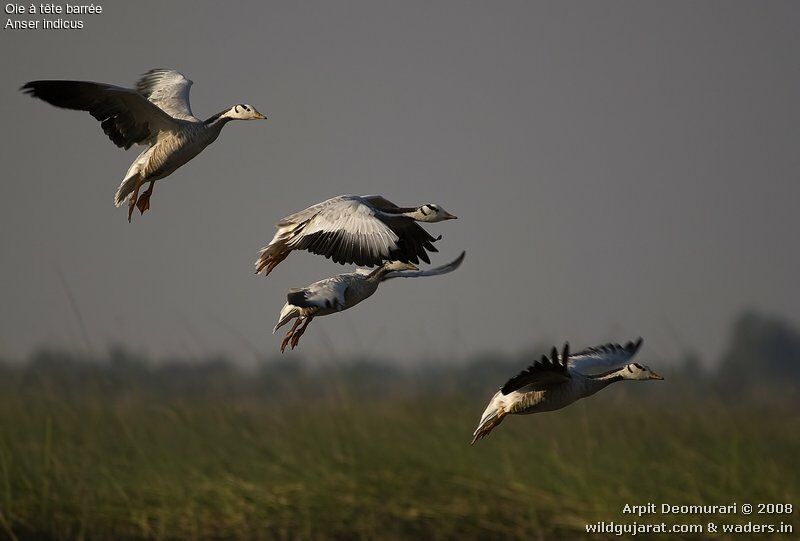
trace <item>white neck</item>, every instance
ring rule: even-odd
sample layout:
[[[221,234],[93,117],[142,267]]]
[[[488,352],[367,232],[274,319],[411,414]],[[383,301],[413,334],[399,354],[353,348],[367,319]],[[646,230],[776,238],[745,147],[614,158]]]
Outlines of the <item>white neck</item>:
[[[386,268],[387,264],[386,263],[371,271],[367,276],[367,280],[373,282],[380,282],[385,275],[390,271]]]
[[[587,376],[586,387],[589,394],[593,394],[613,383],[626,379],[622,373],[622,369],[619,369],[594,376]]]
[[[229,116],[231,110],[226,110],[216,114],[204,121],[206,126],[215,128],[221,130],[224,125],[228,122],[235,119]]]

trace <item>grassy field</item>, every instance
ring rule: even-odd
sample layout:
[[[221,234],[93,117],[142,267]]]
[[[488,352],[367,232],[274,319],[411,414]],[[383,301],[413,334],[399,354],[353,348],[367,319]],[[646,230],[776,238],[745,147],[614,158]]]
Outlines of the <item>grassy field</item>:
[[[0,398],[0,536],[12,539],[210,539],[435,538],[605,539],[612,535],[585,537],[585,524],[600,520],[631,523],[638,518],[621,514],[623,504],[800,503],[800,417],[792,407],[760,409],[727,406],[710,399],[666,403],[617,388],[556,413],[508,419],[487,439],[470,448],[470,435],[489,395],[473,400],[457,392],[438,398],[428,393],[361,398],[345,386],[332,385],[322,399],[311,385],[264,400],[213,393],[166,398],[135,389],[111,392],[87,386],[69,391],[39,386],[17,390],[6,388]],[[705,523],[725,517],[681,516],[637,519],[641,522]],[[800,532],[800,511],[782,518]],[[751,515],[752,522],[777,523],[781,517]],[[657,536],[672,539],[704,539],[704,534]],[[757,538],[791,539],[797,537],[776,535]]]

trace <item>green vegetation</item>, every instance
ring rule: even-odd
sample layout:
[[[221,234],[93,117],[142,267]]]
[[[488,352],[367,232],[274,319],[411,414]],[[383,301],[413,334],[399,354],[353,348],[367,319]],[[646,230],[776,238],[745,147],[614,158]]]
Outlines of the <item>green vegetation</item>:
[[[219,359],[201,362],[151,364],[118,350],[107,358],[88,362],[62,353],[40,353],[24,364],[0,364],[0,538],[51,540],[94,539],[132,540],[213,539],[555,539],[616,539],[612,534],[587,536],[584,525],[598,521],[682,524],[717,522],[792,523],[795,534],[752,537],[760,539],[793,539],[800,530],[800,429],[795,386],[760,382],[759,393],[731,397],[714,390],[712,374],[666,373],[666,382],[624,382],[560,412],[508,419],[487,438],[470,448],[471,433],[494,388],[525,363],[521,359],[480,361],[455,368],[436,365],[405,371],[369,362],[310,370],[295,362],[269,363],[249,373]],[[624,504],[669,504],[793,503],[796,511],[789,515],[685,515],[640,517],[621,514]],[[742,539],[748,536],[685,534],[638,538],[687,539]]]
[[[138,390],[112,397],[98,391],[67,397],[43,390],[5,395],[0,400],[0,527],[8,537],[47,539],[172,539],[373,538],[474,538],[575,539],[587,523],[599,520],[630,522],[638,518],[620,514],[624,503],[725,504],[735,502],[800,502],[800,420],[793,409],[756,411],[709,401],[678,404],[647,400],[618,388],[557,413],[507,420],[489,438],[470,448],[468,442],[486,396],[468,402],[464,396],[358,399],[340,385],[340,397],[316,399],[314,387],[298,389],[298,397],[264,401],[188,398],[154,400]],[[676,516],[674,522],[708,522],[708,517]],[[777,518],[761,516],[753,520],[770,523]],[[660,522],[663,516],[638,521]],[[799,512],[792,515],[797,532]]]

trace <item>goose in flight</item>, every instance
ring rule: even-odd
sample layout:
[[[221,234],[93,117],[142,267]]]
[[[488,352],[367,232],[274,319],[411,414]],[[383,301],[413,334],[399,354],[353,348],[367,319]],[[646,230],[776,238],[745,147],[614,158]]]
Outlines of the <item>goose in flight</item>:
[[[630,361],[643,343],[640,337],[636,342],[629,342],[625,345],[609,344],[589,348],[574,354],[569,354],[569,347],[566,343],[560,355],[554,346],[549,357],[544,355],[525,370],[508,380],[492,398],[473,434],[472,444],[489,434],[493,428],[500,424],[507,414],[529,414],[560,409],[580,399],[590,396],[614,382],[625,380],[662,380],[663,378],[644,365]],[[594,373],[598,370],[606,370],[601,373]]]
[[[300,338],[314,317],[328,315],[351,308],[374,294],[381,282],[395,278],[423,277],[445,274],[453,271],[459,267],[464,260],[465,251],[460,256],[449,264],[423,271],[418,269],[414,264],[400,261],[385,262],[374,270],[358,269],[352,273],[342,274],[316,282],[304,288],[290,289],[287,296],[287,303],[283,306],[273,333],[292,319],[297,318],[283,339],[281,346],[282,353],[289,344],[293,350],[297,345]]]
[[[153,69],[144,74],[133,90],[108,84],[82,81],[44,80],[28,82],[20,89],[25,93],[58,107],[89,112],[96,119],[113,143],[126,150],[135,144],[148,146],[131,165],[116,193],[114,203],[118,207],[128,198],[128,222],[136,205],[143,214],[148,208],[155,181],[166,177],[193,158],[217,139],[223,126],[230,120],[254,120],[267,118],[250,105],[238,104],[203,121],[193,115],[189,101],[189,92],[193,82],[175,70]],[[144,182],[149,182],[148,189],[139,195],[139,191]]]
[[[400,207],[378,195],[340,195],[285,217],[276,224],[277,231],[271,242],[260,251],[255,266],[257,275],[263,271],[266,277],[292,250],[304,250],[333,259],[336,263],[369,266],[379,265],[385,261],[399,261],[409,263],[430,262],[426,251],[438,252],[432,243],[440,239],[432,236],[416,222],[436,222],[457,218],[435,204],[427,204],[417,207]]]

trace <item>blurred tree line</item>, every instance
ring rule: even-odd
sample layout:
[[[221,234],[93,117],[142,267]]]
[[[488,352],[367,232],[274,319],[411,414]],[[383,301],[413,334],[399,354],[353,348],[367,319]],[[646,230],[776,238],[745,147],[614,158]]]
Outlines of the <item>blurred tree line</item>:
[[[5,392],[44,392],[58,397],[71,396],[75,397],[105,395],[116,400],[124,400],[126,396],[161,398],[220,398],[236,401],[290,400],[297,395],[334,398],[350,394],[387,399],[417,396],[421,394],[488,396],[506,380],[550,348],[549,343],[515,356],[479,355],[465,363],[452,364],[421,362],[411,366],[402,366],[377,359],[352,359],[346,362],[312,366],[299,360],[277,357],[264,360],[251,370],[221,355],[200,359],[162,359],[157,362],[122,347],[113,347],[105,354],[94,358],[72,351],[42,349],[35,352],[23,363],[0,360],[0,388]],[[657,367],[666,376],[668,386],[625,391],[679,400],[688,395],[714,395],[723,400],[755,400],[788,403],[797,402],[800,397],[800,332],[783,319],[748,310],[733,322],[728,343],[720,360],[703,360],[692,352]]]
[[[767,316],[753,311],[747,311],[734,322],[727,347],[716,370],[716,378],[720,386],[727,392],[734,395],[751,394],[768,394],[776,392],[797,392],[800,381],[800,333],[787,322],[779,318]]]

